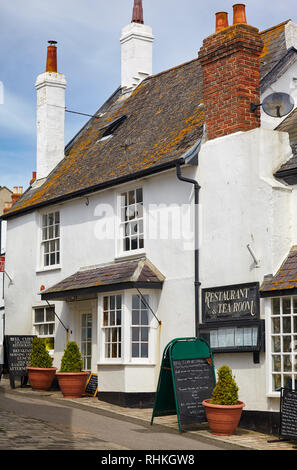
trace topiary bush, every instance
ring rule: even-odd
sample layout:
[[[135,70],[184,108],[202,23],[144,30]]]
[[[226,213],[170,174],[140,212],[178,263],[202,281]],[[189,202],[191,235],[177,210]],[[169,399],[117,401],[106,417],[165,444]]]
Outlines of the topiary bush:
[[[32,352],[30,358],[30,365],[31,367],[42,368],[51,368],[52,366],[53,360],[49,353],[46,349],[46,345],[44,339],[39,337],[34,337],[32,343]]]
[[[71,341],[69,342],[68,342],[61,361],[61,365],[60,372],[81,372],[83,367],[83,363],[81,353],[77,344],[75,341]]]
[[[220,405],[234,405],[238,404],[238,391],[239,389],[232,375],[232,371],[226,364],[218,369],[218,380],[215,387],[214,387],[210,403]]]

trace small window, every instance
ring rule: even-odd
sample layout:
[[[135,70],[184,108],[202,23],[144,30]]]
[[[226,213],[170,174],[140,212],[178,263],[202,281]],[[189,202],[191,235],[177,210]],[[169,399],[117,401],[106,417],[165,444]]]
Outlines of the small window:
[[[126,120],[127,116],[124,115],[119,118],[115,119],[115,120],[108,124],[108,126],[104,127],[104,131],[99,141],[103,141],[106,140],[112,136],[120,125]]]
[[[54,350],[55,322],[55,318],[54,307],[40,307],[38,308],[34,308],[33,316],[33,325],[35,332],[35,334],[39,337],[45,338],[46,342],[46,346],[48,350]]]
[[[149,329],[148,308],[149,296],[144,294],[143,298],[139,295],[132,295],[132,315],[131,338],[132,358],[148,358],[149,354]]]
[[[112,295],[110,296],[104,296],[103,301],[103,320],[104,342],[104,347],[105,349],[104,354],[105,358],[111,359],[112,358],[114,359],[121,358],[122,352],[122,295]]]
[[[143,205],[143,191],[141,187],[136,189],[121,193],[121,230],[122,250],[125,252],[144,248],[144,228]]]
[[[43,266],[48,267],[60,264],[60,212],[51,212],[42,216],[42,250]]]

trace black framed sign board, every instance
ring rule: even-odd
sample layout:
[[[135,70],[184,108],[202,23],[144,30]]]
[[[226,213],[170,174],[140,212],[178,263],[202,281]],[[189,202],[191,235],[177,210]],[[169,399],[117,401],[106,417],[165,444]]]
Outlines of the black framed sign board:
[[[286,388],[281,388],[280,405],[280,431],[279,433],[281,437],[288,439],[297,440],[297,390],[293,390]]]
[[[4,346],[5,366],[8,370],[10,381],[11,388],[15,388],[15,377],[20,377],[22,385],[27,384],[28,376],[26,366],[28,366],[30,362],[30,358],[32,350],[32,342],[35,335],[12,335],[10,336],[6,335],[4,339]]]
[[[98,392],[98,375],[94,373],[90,373],[89,378],[88,378],[86,387],[85,392],[88,395],[92,395],[90,396],[96,397]]]
[[[259,283],[255,282],[256,283],[250,283],[202,289],[202,318],[203,322],[208,323],[220,321],[245,320],[254,320],[260,318],[260,308]]]
[[[215,385],[215,373],[212,352],[208,344],[203,338],[179,338],[172,341],[166,346],[163,355],[151,422],[153,424],[154,417],[177,414],[179,430],[181,432],[183,426],[191,425],[201,423],[206,421],[205,413],[202,401],[211,397],[212,392]]]

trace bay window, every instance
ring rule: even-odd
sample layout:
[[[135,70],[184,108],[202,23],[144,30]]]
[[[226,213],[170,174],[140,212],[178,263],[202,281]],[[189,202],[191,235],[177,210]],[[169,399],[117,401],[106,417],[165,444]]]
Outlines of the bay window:
[[[297,389],[297,296],[285,296],[271,299],[271,304],[268,334],[268,353],[270,357],[270,380],[271,386],[270,388],[272,392],[279,392],[281,386],[295,390]]]
[[[107,295],[102,295],[99,305],[101,305],[101,318],[99,321],[99,343],[101,346],[99,354],[99,361],[105,363],[151,363],[153,359],[153,349],[152,345],[154,336],[153,332],[157,332],[157,327],[152,329],[153,316],[150,311],[151,296],[147,294],[142,294],[126,291],[126,292]]]

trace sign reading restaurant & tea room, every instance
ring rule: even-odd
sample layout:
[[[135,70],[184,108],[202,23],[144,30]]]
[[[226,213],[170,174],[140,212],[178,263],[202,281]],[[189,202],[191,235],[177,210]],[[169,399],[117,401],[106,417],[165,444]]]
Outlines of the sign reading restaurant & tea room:
[[[237,285],[227,286],[211,288],[202,290],[202,312],[203,322],[238,320],[240,319],[245,320],[249,319],[251,320],[259,318],[259,283],[248,283]]]

